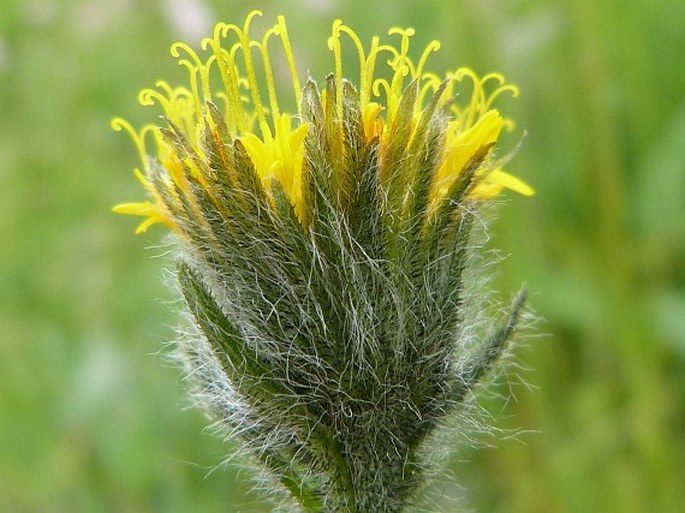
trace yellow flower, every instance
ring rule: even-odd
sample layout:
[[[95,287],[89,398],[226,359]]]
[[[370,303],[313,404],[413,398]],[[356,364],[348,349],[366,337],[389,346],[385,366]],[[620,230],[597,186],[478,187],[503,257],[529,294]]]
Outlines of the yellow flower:
[[[139,152],[143,171],[136,169],[136,176],[150,195],[147,201],[121,204],[114,207],[115,212],[146,217],[136,231],[143,232],[152,224],[162,222],[175,230],[179,230],[174,210],[191,209],[202,219],[198,187],[213,201],[221,201],[212,185],[220,172],[237,185],[232,150],[237,141],[247,154],[263,188],[272,199],[273,182],[277,182],[288,197],[300,222],[306,226],[308,194],[303,183],[303,168],[307,157],[305,143],[311,125],[302,112],[303,91],[283,15],[258,40],[250,36],[251,21],[262,12],[252,10],[241,27],[224,23],[217,24],[211,37],[203,40],[201,46],[209,55],[204,59],[185,43],[178,42],[171,46],[171,53],[188,71],[188,86],[175,88],[160,80],[155,88],[142,90],[138,99],[144,105],[159,104],[168,123],[167,129],[148,125],[137,131],[123,119],[113,119],[113,128],[129,132]],[[396,44],[383,43],[375,36],[367,50],[351,29],[337,19],[327,45],[334,55],[335,71],[331,79],[336,98],[327,98],[328,90],[322,92],[322,101],[333,105],[334,112],[324,112],[326,118],[340,133],[326,135],[343,160],[346,151],[343,140],[344,96],[342,45],[345,36],[350,39],[357,53],[359,66],[356,109],[361,113],[363,137],[367,144],[378,144],[378,171],[381,181],[388,180],[397,132],[405,131],[404,144],[410,148],[430,102],[437,102],[436,107],[449,113],[440,148],[439,163],[431,181],[427,213],[434,212],[455,182],[484,147],[488,147],[487,155],[480,156],[474,184],[467,193],[473,199],[487,199],[507,188],[525,195],[533,194],[532,188],[496,165],[481,165],[490,154],[502,129],[512,125],[491,104],[504,91],[517,96],[519,90],[495,73],[480,78],[470,69],[460,68],[442,78],[424,69],[430,54],[440,48],[439,41],[430,42],[416,62],[408,55],[413,29],[391,29],[388,34]],[[289,71],[297,113],[281,112],[272,61],[274,42],[279,42],[281,59]],[[465,84],[471,92],[470,100],[464,106],[454,100]],[[415,93],[402,108],[401,104],[408,87],[414,87]],[[411,116],[402,115],[410,109]]]
[[[202,43],[203,57],[185,43],[172,44],[171,53],[188,72],[187,85],[175,88],[163,81],[139,94],[140,103],[162,108],[163,126],[147,125],[138,130],[122,119],[114,119],[113,128],[130,133],[142,161],[134,173],[147,192],[148,200],[117,205],[115,212],[143,216],[138,233],[155,223],[166,223],[177,236],[176,274],[193,329],[183,330],[178,353],[218,426],[239,435],[272,476],[298,500],[302,511],[401,511],[425,485],[427,463],[424,450],[449,413],[462,414],[462,406],[505,348],[520,315],[526,293],[518,295],[507,318],[491,327],[481,289],[469,271],[475,246],[469,242],[482,203],[507,188],[528,196],[534,192],[526,183],[502,170],[504,159],[494,156],[501,132],[513,125],[493,107],[499,95],[519,93],[496,72],[482,77],[463,67],[440,76],[426,70],[429,58],[441,45],[433,40],[414,58],[409,54],[413,29],[390,29],[386,42],[375,36],[366,47],[349,27],[336,20],[327,42],[334,59],[333,72],[319,85],[310,78],[301,82],[283,16],[259,38],[251,37],[251,22],[262,13],[252,11],[241,27],[220,22]],[[356,72],[343,62],[344,45],[351,45]],[[291,99],[276,84],[287,73],[292,84]]]

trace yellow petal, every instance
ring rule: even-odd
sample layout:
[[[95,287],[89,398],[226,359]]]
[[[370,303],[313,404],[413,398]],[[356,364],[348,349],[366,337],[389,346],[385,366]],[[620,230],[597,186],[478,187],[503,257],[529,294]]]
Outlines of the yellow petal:
[[[485,200],[493,198],[499,195],[502,191],[504,187],[498,184],[484,182],[480,182],[474,186],[469,195],[471,197],[475,199]]]
[[[151,215],[157,211],[156,207],[152,202],[147,201],[145,202],[131,202],[118,204],[113,207],[112,211],[116,213],[131,215],[141,215],[146,216]]]
[[[487,175],[485,181],[490,184],[495,184],[500,185],[503,187],[514,191],[525,196],[532,196],[535,192],[532,187],[522,180],[500,169],[496,169]]]
[[[292,133],[290,137],[289,143],[291,152],[295,154],[301,150],[303,142],[308,132],[310,126],[309,123],[305,123],[296,128]]]
[[[258,137],[252,133],[247,133],[241,137],[241,141],[252,160],[258,175],[262,178],[269,176],[270,160],[270,154],[268,146]]]

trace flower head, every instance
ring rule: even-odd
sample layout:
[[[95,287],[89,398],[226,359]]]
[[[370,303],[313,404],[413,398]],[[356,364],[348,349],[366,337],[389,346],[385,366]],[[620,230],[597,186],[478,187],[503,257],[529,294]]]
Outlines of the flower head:
[[[366,48],[353,30],[336,20],[327,44],[334,56],[334,70],[319,87],[312,79],[301,82],[283,16],[257,40],[249,34],[255,10],[242,26],[220,23],[203,43],[204,59],[183,42],[172,45],[171,52],[188,71],[188,86],[175,88],[162,81],[140,93],[141,104],[162,106],[164,127],[148,125],[138,130],[119,118],[112,125],[131,133],[142,162],[135,174],[150,196],[147,201],[117,205],[117,212],[144,216],[139,232],[160,221],[178,235],[177,278],[195,330],[179,341],[179,349],[206,405],[223,427],[237,434],[307,512],[403,511],[423,482],[426,445],[447,415],[460,412],[474,385],[483,379],[514,330],[524,297],[520,294],[504,322],[470,316],[485,309],[468,308],[474,286],[464,277],[474,251],[469,242],[479,203],[508,188],[529,196],[532,188],[503,170],[494,154],[501,131],[512,125],[492,105],[501,94],[518,92],[496,72],[482,77],[463,67],[441,76],[426,71],[430,55],[440,47],[434,40],[414,59],[410,54],[411,29],[390,29],[387,43],[375,36]],[[275,74],[288,70],[297,112],[286,112]],[[358,79],[356,86],[345,77],[342,44],[351,44],[357,53]]]
[[[189,181],[197,181],[207,195],[218,201],[215,179],[234,180],[236,144],[249,158],[262,187],[268,194],[275,180],[287,195],[301,222],[306,223],[308,207],[304,174],[305,140],[313,122],[302,111],[311,107],[312,96],[317,96],[328,130],[327,136],[339,161],[344,160],[347,151],[343,138],[345,109],[360,113],[364,144],[378,144],[378,172],[383,182],[391,182],[398,152],[422,143],[420,127],[439,110],[445,117],[436,163],[430,174],[429,210],[434,212],[477,152],[486,145],[490,149],[482,158],[468,194],[475,198],[491,198],[507,188],[528,196],[534,191],[526,184],[488,161],[503,129],[512,126],[492,105],[502,93],[518,94],[518,89],[496,72],[480,77],[468,68],[459,68],[441,77],[425,70],[430,54],[440,48],[439,41],[432,41],[414,61],[409,54],[413,29],[392,28],[388,34],[395,42],[383,43],[375,36],[367,50],[353,31],[337,19],[327,44],[335,59],[335,70],[321,92],[309,81],[303,91],[283,16],[257,40],[250,36],[251,21],[262,13],[252,10],[242,27],[224,23],[217,24],[212,37],[202,41],[202,49],[209,54],[204,60],[187,43],[177,42],[170,51],[189,72],[189,85],[175,88],[160,80],[154,88],[141,91],[139,98],[142,105],[159,104],[167,123],[165,129],[149,124],[138,130],[120,118],[113,120],[113,128],[129,132],[139,152],[143,171],[136,169],[136,175],[150,195],[147,201],[116,205],[115,212],[145,216],[137,231],[143,231],[159,221],[179,230],[175,212],[185,202],[197,202]],[[297,113],[282,112],[271,59],[276,52],[289,71]],[[358,54],[359,77],[357,90],[343,77],[342,47],[348,37]],[[457,99],[467,81],[471,97],[462,104]],[[340,182],[353,178],[338,176]]]

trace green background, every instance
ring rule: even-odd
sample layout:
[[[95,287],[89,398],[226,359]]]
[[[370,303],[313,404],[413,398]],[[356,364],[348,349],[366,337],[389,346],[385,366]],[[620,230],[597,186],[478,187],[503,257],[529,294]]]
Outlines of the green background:
[[[134,219],[109,213],[111,204],[142,197],[131,171],[137,158],[128,138],[109,129],[110,118],[121,115],[138,125],[158,115],[136,104],[137,91],[162,77],[179,84],[184,74],[167,52],[171,42],[181,38],[196,44],[217,20],[241,22],[248,9],[262,7],[271,22],[279,12],[286,14],[299,65],[320,80],[333,65],[325,43],[333,18],[342,17],[365,41],[395,25],[416,27],[415,49],[437,37],[444,48],[430,60],[433,69],[441,71],[468,64],[480,73],[498,69],[521,88],[520,98],[501,104],[527,135],[509,170],[533,184],[539,193],[531,199],[510,195],[491,230],[492,244],[509,257],[500,265],[495,284],[506,296],[525,280],[531,292],[531,303],[541,318],[508,374],[514,385],[500,384],[501,396],[482,400],[495,426],[518,436],[478,435],[489,448],[458,450],[449,465],[462,488],[446,483],[435,494],[448,512],[460,505],[482,512],[677,512],[685,508],[685,193],[685,1],[591,0],[350,1],[332,0],[242,2],[173,0],[4,0],[0,5],[0,512],[266,512],[269,508],[250,494],[247,473],[233,467],[211,471],[224,460],[231,449],[204,429],[208,420],[187,405],[179,372],[164,356],[163,343],[173,337],[179,306],[168,286],[163,228],[133,237]]]

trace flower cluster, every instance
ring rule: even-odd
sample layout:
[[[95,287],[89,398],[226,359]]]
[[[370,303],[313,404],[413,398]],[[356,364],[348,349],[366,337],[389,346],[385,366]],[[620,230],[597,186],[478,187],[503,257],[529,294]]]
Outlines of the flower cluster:
[[[425,70],[431,53],[441,46],[434,40],[414,59],[409,55],[413,29],[390,29],[388,43],[375,36],[367,50],[352,29],[336,20],[328,42],[336,68],[320,86],[310,78],[301,83],[283,16],[257,40],[249,34],[255,10],[241,27],[220,22],[201,46],[208,56],[203,59],[185,43],[175,43],[170,51],[188,71],[188,87],[173,87],[163,81],[139,94],[142,105],[160,105],[166,126],[147,125],[138,131],[123,119],[114,119],[113,128],[130,132],[143,164],[135,173],[150,197],[146,201],[116,205],[115,212],[145,216],[137,231],[162,222],[178,235],[177,278],[196,330],[178,343],[207,407],[222,426],[234,431],[307,512],[403,511],[423,483],[426,444],[447,415],[456,412],[495,361],[513,332],[523,299],[518,296],[508,317],[485,333],[473,335],[467,314],[468,286],[463,277],[471,256],[469,240],[478,205],[507,188],[528,196],[534,192],[526,183],[504,171],[494,154],[501,131],[512,124],[492,106],[499,95],[518,91],[496,72],[480,77],[465,67],[441,76]],[[343,45],[348,42],[357,53],[358,85],[344,78]],[[289,72],[296,112],[286,113],[275,75]]]

